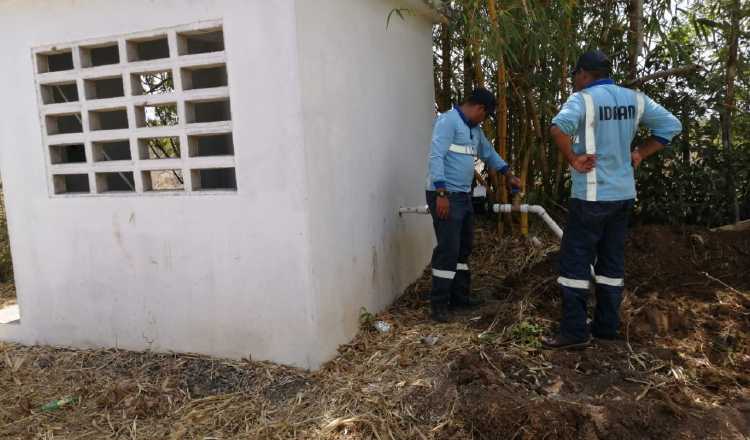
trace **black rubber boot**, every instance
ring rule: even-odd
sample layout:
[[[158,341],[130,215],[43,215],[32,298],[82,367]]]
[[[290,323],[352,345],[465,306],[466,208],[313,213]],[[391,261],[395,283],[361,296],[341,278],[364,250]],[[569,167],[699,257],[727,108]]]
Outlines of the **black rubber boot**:
[[[441,303],[435,303],[433,302],[431,306],[431,316],[432,320],[436,322],[443,323],[449,322],[448,308],[447,304]]]
[[[550,337],[543,337],[541,342],[544,348],[553,349],[566,349],[575,350],[582,349],[590,345],[590,339],[579,340],[575,340],[561,335]]]

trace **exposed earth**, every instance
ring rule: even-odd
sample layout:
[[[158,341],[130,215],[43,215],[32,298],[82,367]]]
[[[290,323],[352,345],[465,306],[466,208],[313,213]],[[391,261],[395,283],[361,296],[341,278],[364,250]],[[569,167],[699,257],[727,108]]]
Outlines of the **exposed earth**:
[[[559,313],[559,296],[555,281],[556,240],[543,236],[539,247],[522,238],[495,238],[488,219],[477,226],[477,248],[472,260],[475,293],[488,300],[480,309],[454,314],[451,324],[431,324],[424,298],[430,283],[427,271],[390,309],[378,315],[362,314],[362,330],[350,344],[340,347],[340,354],[319,371],[311,372],[251,360],[233,361],[187,355],[60,349],[0,344],[0,438],[39,439],[204,439],[211,438],[382,439],[741,439],[750,437],[750,232],[710,232],[701,229],[642,226],[632,231],[627,245],[626,298],[623,307],[623,341],[597,342],[581,351],[552,351],[540,349],[538,336],[554,332]],[[377,319],[391,323],[391,331],[383,334],[372,326]],[[42,410],[45,404],[68,397],[70,401],[56,409]]]

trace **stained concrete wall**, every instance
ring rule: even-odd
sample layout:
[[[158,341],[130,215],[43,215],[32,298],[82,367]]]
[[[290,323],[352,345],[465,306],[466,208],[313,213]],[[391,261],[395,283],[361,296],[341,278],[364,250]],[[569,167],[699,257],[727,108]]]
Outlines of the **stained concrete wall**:
[[[0,110],[0,152],[10,235],[21,311],[21,325],[0,327],[0,339],[43,344],[186,351],[233,357],[252,356],[311,368],[320,363],[312,330],[313,295],[310,280],[305,168],[296,60],[295,15],[293,0],[255,1],[229,0],[37,0],[30,1],[0,1],[0,29],[0,65],[4,66],[0,94],[5,104]],[[233,195],[141,196],[124,197],[102,196],[59,198],[49,196],[31,56],[32,47],[119,35],[208,20],[223,18],[239,191]]]
[[[405,22],[394,16],[387,31],[386,18],[392,8],[405,6],[404,1],[297,0],[297,17],[309,194],[313,282],[316,288],[318,333],[327,352],[346,340],[357,329],[360,306],[372,311],[380,311],[418,277],[429,260],[432,247],[431,223],[428,218],[400,218],[395,214],[398,206],[424,203],[424,180],[430,136],[433,106],[431,22],[422,16],[407,17]],[[420,0],[407,5],[417,6]]]
[[[428,219],[401,219],[395,214],[399,205],[421,203],[432,114],[431,27],[426,18],[395,19],[387,32],[384,21],[391,8],[404,5],[386,0],[285,0],[263,1],[229,0],[41,0],[33,1],[0,0],[0,29],[0,64],[4,70],[0,93],[8,105],[0,109],[0,158],[22,323],[0,326],[0,339],[33,344],[185,351],[232,357],[250,356],[314,369],[335,354],[335,348],[355,335],[360,306],[376,311],[386,306],[419,274],[430,256],[431,233]],[[32,47],[133,33],[206,20],[223,19],[238,183],[236,195],[53,197],[49,193],[31,55]]]

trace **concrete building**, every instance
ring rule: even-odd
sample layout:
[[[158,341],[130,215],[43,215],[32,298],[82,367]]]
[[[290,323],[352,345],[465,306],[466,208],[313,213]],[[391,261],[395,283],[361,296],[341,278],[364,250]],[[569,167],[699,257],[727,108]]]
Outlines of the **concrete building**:
[[[356,333],[360,307],[376,312],[391,303],[427,264],[433,241],[428,219],[400,220],[395,209],[424,199],[423,187],[433,108],[431,26],[436,16],[419,0],[21,0],[0,0],[0,64],[4,69],[0,93],[6,106],[0,111],[0,156],[21,321],[0,326],[0,340],[64,346],[188,352],[269,360],[315,369]],[[418,14],[386,25],[387,14],[395,7],[410,7]]]

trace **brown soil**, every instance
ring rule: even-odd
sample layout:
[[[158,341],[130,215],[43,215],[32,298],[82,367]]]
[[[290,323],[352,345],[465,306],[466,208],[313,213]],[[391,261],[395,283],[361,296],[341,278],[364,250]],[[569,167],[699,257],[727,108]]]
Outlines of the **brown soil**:
[[[392,323],[392,331],[380,334],[368,321],[352,342],[339,348],[339,356],[314,373],[262,362],[222,360],[190,355],[174,355],[106,350],[72,350],[0,344],[0,438],[181,439],[217,438],[228,439],[606,439],[635,438],[738,439],[750,437],[750,233],[710,233],[702,230],[644,226],[632,232],[627,248],[627,294],[622,310],[626,340],[596,344],[582,351],[549,351],[538,348],[538,335],[553,332],[560,312],[555,276],[556,241],[542,236],[545,245],[536,248],[519,238],[495,238],[488,223],[477,228],[477,247],[472,263],[475,291],[488,301],[481,309],[454,314],[452,323],[440,325],[428,321],[425,295],[431,285],[428,272],[410,287],[392,308],[374,317]],[[68,396],[76,396],[77,402],[54,412],[40,410],[46,402]]]
[[[746,438],[750,433],[750,348],[750,233],[712,233],[700,230],[647,226],[633,231],[626,246],[626,267],[628,288],[622,310],[624,341],[598,342],[583,351],[551,351],[528,347],[527,353],[515,351],[513,341],[482,345],[459,355],[450,373],[460,396],[457,414],[476,438],[559,438],[568,439],[631,438]],[[496,331],[523,319],[540,324],[551,333],[559,316],[559,300],[554,279],[557,254],[552,254],[541,262],[507,278],[502,286],[511,293],[504,295],[494,314],[487,314],[475,324],[480,328],[494,322]],[[508,316],[507,310],[517,311],[518,316]]]

